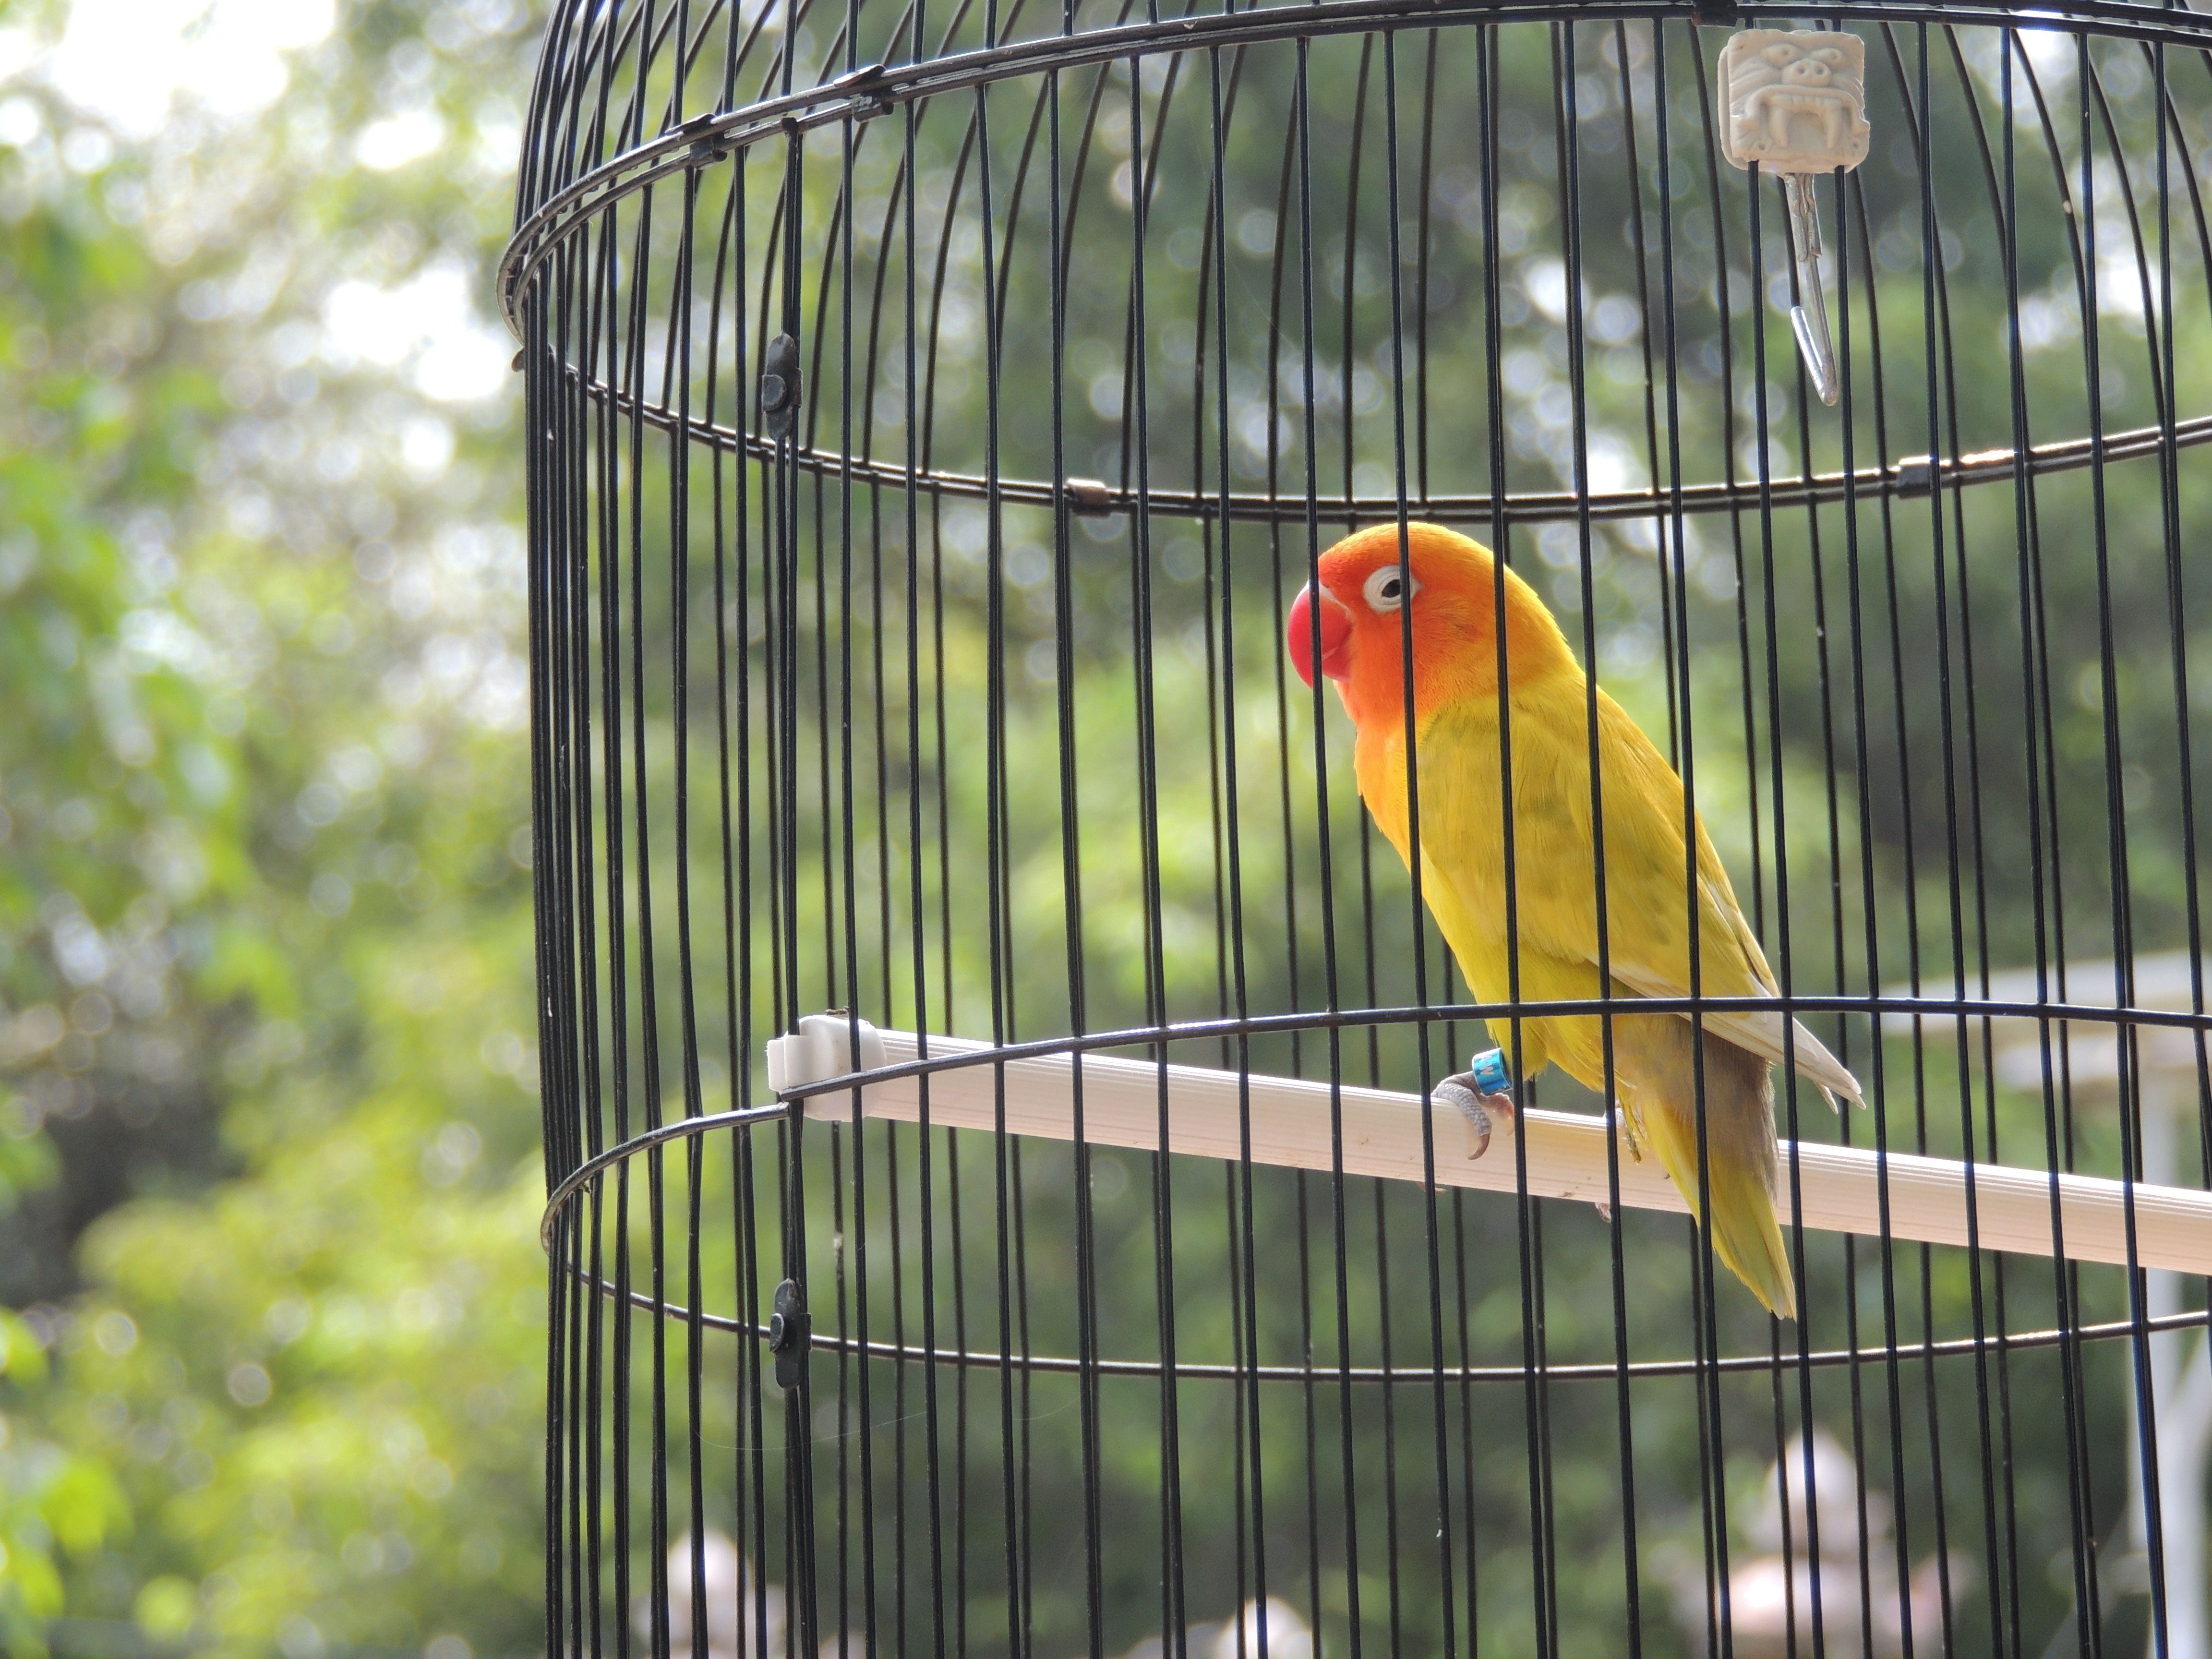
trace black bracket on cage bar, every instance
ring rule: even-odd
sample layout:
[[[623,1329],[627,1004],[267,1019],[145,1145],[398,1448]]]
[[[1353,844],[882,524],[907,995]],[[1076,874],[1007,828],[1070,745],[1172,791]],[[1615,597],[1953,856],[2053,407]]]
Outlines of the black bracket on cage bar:
[[[767,1339],[769,1350],[775,1357],[775,1375],[778,1386],[787,1391],[797,1388],[803,1379],[811,1347],[811,1322],[802,1286],[796,1280],[786,1279],[776,1287]]]
[[[1692,0],[1692,20],[1695,24],[1705,27],[1732,27],[1739,21],[1738,9],[1733,0]]]
[[[764,357],[759,388],[760,403],[769,435],[778,440],[787,437],[794,430],[802,396],[803,375],[799,367],[799,344],[791,333],[780,333],[769,343]]]
[[[1112,493],[1107,484],[1097,479],[1070,477],[1064,481],[1069,509],[1081,517],[1109,517],[1115,510]]]
[[[1899,497],[1923,496],[1931,492],[1935,480],[1935,465],[1932,457],[1924,455],[1900,459],[1894,468],[1895,492]]]
[[[688,165],[704,166],[720,160],[726,154],[720,137],[714,130],[716,123],[720,118],[713,111],[702,112],[682,124],[676,131],[680,134],[698,134],[685,158]]]
[[[846,93],[854,100],[851,113],[854,119],[865,119],[887,113],[896,106],[890,94],[891,82],[887,64],[877,61],[834,78],[819,89],[824,93]]]

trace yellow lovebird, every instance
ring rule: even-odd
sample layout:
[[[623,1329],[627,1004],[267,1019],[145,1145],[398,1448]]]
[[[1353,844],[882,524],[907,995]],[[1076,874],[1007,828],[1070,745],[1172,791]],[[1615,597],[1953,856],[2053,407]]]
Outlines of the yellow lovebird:
[[[1303,590],[1291,607],[1286,646],[1309,685],[1316,668],[1334,683],[1356,731],[1356,777],[1367,809],[1402,858],[1409,858],[1404,639],[1411,632],[1423,896],[1479,1000],[1509,1000],[1496,564],[1486,548],[1448,529],[1415,523],[1408,531],[1410,585],[1401,571],[1397,526],[1374,526],[1337,544],[1319,560],[1320,591]],[[1503,575],[1506,699],[1510,718],[1519,989],[1523,1004],[1601,996],[1587,679],[1556,622],[1537,594],[1510,568]],[[1711,1010],[1702,1014],[1711,1241],[1718,1256],[1777,1316],[1795,1317],[1796,1297],[1774,1205],[1778,1176],[1770,1068],[1788,1059],[1829,1098],[1863,1099],[1853,1075],[1810,1033],[1779,1013]],[[1629,716],[1601,690],[1596,696],[1610,995],[1620,1000],[1691,993],[1684,797],[1680,777]],[[1696,1213],[1699,1194],[1694,1029],[1687,1015],[1620,1013],[1613,1017],[1614,1079],[1632,1157],[1650,1148]],[[1695,902],[1702,994],[1772,998],[1776,981],[1699,821]],[[1601,1094],[1606,1079],[1601,1023],[1595,1015],[1529,1016],[1522,1021],[1522,1070],[1530,1078],[1551,1063]],[[1479,1141],[1487,1145],[1479,1086],[1453,1079]],[[1496,1020],[1492,1035],[1510,1042],[1510,1022]]]

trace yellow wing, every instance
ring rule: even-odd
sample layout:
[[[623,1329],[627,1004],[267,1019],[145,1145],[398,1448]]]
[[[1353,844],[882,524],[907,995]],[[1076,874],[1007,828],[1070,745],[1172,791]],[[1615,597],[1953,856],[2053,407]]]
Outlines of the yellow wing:
[[[1529,999],[1597,995],[1598,936],[1585,685],[1578,674],[1515,690],[1512,728],[1516,880],[1522,995]],[[1690,936],[1680,781],[1632,719],[1601,690],[1598,701],[1604,822],[1607,967],[1620,986],[1641,996],[1677,998],[1690,995]],[[1436,712],[1419,733],[1424,890],[1478,994],[1491,1001],[1505,996],[1505,901],[1499,731],[1495,702],[1476,698]],[[1775,981],[1701,823],[1698,827],[1697,932],[1702,994],[1713,997],[1774,996]],[[1828,1094],[1861,1100],[1857,1081],[1809,1031],[1777,1012],[1705,1012],[1705,1029],[1753,1054],[1795,1067]],[[1407,850],[1403,733],[1384,733],[1360,741],[1358,771],[1363,796],[1402,857]]]

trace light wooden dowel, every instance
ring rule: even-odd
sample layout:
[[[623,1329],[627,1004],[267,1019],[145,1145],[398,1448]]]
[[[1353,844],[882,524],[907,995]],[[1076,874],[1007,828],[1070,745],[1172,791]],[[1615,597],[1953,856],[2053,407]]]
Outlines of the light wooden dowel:
[[[1246,1085],[1233,1073],[1174,1064],[1166,1068],[1170,1151],[1229,1160],[1240,1157],[1240,1089],[1249,1090],[1251,1157],[1255,1164],[1327,1171],[1333,1163],[1328,1084],[1254,1074]],[[1601,1203],[1608,1194],[1607,1129],[1600,1116],[1534,1110],[1522,1115],[1529,1192],[1538,1196]],[[1419,1182],[1425,1175],[1418,1096],[1345,1085],[1340,1092],[1346,1173]],[[1158,1148],[1161,1069],[1148,1061],[1086,1054],[1081,1063],[1085,1134],[1091,1144],[1149,1151]],[[1879,1162],[1871,1150],[1807,1143],[1797,1149],[1806,1226],[1878,1237],[1883,1231]],[[1894,1152],[1887,1156],[1888,1235],[1897,1240],[1964,1246],[1968,1241],[1965,1164]],[[2046,1257],[2053,1254],[2050,1178],[2044,1171],[1983,1164],[1972,1166],[1981,1247]],[[2212,1273],[2212,1194],[2138,1183],[2133,1190],[2137,1263],[2191,1273]],[[2129,1259],[2123,1183],[2101,1177],[2059,1176],[2063,1255],[2081,1261],[2124,1264]],[[1073,1140],[1074,1064],[1065,1055],[1006,1063],[1005,1126],[1011,1133]],[[1468,1158],[1465,1122],[1451,1107],[1431,1104],[1436,1178],[1440,1186],[1515,1192],[1516,1158],[1511,1137],[1497,1133],[1482,1158]],[[810,1016],[799,1036],[774,1039],[768,1055],[771,1085],[781,1090],[824,1081],[854,1069],[843,1017]],[[977,1065],[934,1073],[928,1082],[932,1124],[988,1131],[997,1126],[994,1067]],[[1688,1207],[1656,1159],[1631,1162],[1623,1148],[1620,1197],[1629,1206],[1681,1213]],[[921,1116],[921,1080],[911,1076],[866,1086],[864,1115],[910,1123]],[[915,1060],[915,1036],[864,1026],[861,1061],[871,1068]],[[826,1120],[849,1117],[849,1091],[813,1097],[808,1114]],[[983,1051],[988,1044],[933,1036],[932,1055]],[[1789,1219],[1789,1141],[1784,1141],[1783,1214]]]

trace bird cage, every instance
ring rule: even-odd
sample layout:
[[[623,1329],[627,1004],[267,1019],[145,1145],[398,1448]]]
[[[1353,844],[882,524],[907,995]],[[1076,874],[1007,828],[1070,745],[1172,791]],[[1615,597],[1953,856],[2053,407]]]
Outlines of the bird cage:
[[[2208,1067],[2194,784],[2206,719],[2212,404],[2212,21],[2159,4],[1287,3],[559,0],[531,97],[501,296],[525,371],[538,1025],[548,1188],[547,1652],[705,1659],[1440,1655],[2208,1652]]]

